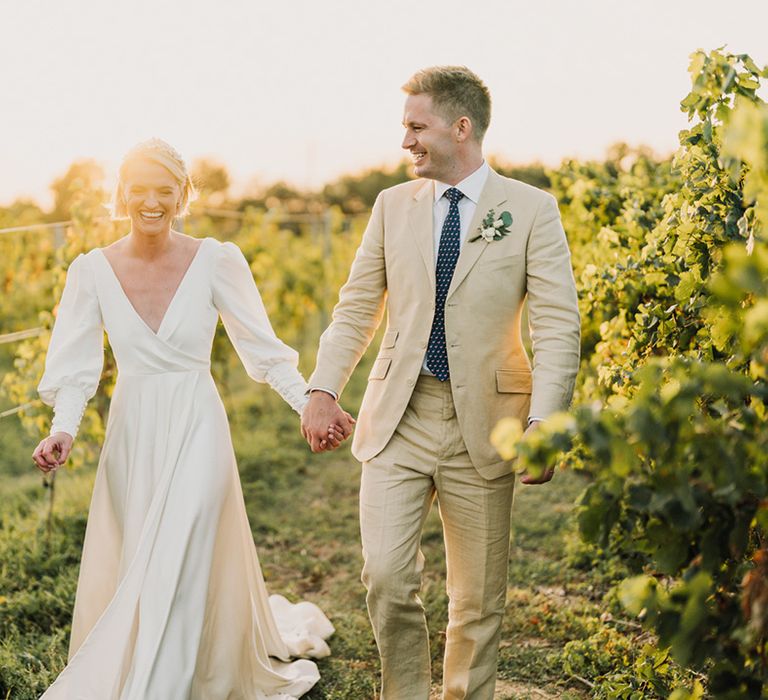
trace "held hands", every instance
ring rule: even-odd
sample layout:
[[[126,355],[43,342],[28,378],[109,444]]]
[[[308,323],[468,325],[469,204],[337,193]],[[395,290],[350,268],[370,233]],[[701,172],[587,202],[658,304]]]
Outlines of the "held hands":
[[[549,467],[536,478],[524,473],[520,479],[521,483],[528,485],[539,485],[549,482],[553,477],[555,468]],[[528,426],[522,438],[536,430],[541,421],[536,420],[532,420]]]
[[[37,467],[44,473],[49,473],[65,463],[71,451],[73,443],[73,437],[65,432],[58,432],[42,440],[34,451],[32,457]]]
[[[310,399],[302,411],[301,422],[301,432],[313,452],[321,452],[335,449],[352,434],[355,421],[352,416],[340,407],[333,396],[322,390],[315,390],[310,393]]]

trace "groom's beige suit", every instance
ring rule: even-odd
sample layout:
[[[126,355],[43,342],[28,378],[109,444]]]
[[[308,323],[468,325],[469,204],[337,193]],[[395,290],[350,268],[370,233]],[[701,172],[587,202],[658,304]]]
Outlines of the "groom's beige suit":
[[[419,547],[421,525],[436,494],[445,532],[450,604],[444,673],[444,698],[492,698],[506,584],[510,513],[513,483],[512,463],[502,459],[491,444],[490,433],[501,417],[542,418],[568,407],[579,362],[579,314],[569,252],[555,200],[549,193],[489,171],[462,246],[445,303],[445,334],[451,379],[442,383],[423,369],[435,308],[435,243],[433,235],[434,180],[415,180],[381,192],[330,324],[322,337],[311,387],[330,389],[339,396],[386,312],[387,324],[359,414],[352,449],[362,463],[361,522],[369,609],[382,660],[385,700],[425,700],[429,691],[429,651],[418,591],[423,560]],[[497,240],[473,239],[490,210],[513,216],[508,234]],[[521,341],[520,322],[526,297],[533,352],[533,370]]]

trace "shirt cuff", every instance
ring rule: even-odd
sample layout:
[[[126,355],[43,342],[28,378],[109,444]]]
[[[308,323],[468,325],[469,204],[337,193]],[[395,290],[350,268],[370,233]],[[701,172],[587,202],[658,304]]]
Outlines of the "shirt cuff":
[[[314,391],[321,391],[326,393],[333,397],[334,401],[338,401],[338,394],[332,390],[324,387],[312,387],[308,389],[307,393],[310,394]]]

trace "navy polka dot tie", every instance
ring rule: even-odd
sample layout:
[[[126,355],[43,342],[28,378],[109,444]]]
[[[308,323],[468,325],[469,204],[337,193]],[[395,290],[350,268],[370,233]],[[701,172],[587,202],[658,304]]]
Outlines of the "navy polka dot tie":
[[[435,311],[426,356],[428,369],[441,381],[445,381],[450,377],[448,362],[445,332],[445,321],[444,312],[446,299],[460,251],[460,220],[458,202],[465,196],[457,188],[449,188],[444,194],[450,201],[449,211],[442,228],[436,267],[436,296]]]

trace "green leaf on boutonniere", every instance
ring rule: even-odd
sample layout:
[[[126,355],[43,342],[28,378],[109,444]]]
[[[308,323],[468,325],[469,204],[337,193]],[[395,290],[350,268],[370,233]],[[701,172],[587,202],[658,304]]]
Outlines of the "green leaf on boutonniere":
[[[505,227],[510,227],[513,221],[511,214],[507,211],[503,211],[500,216],[503,222]]]

